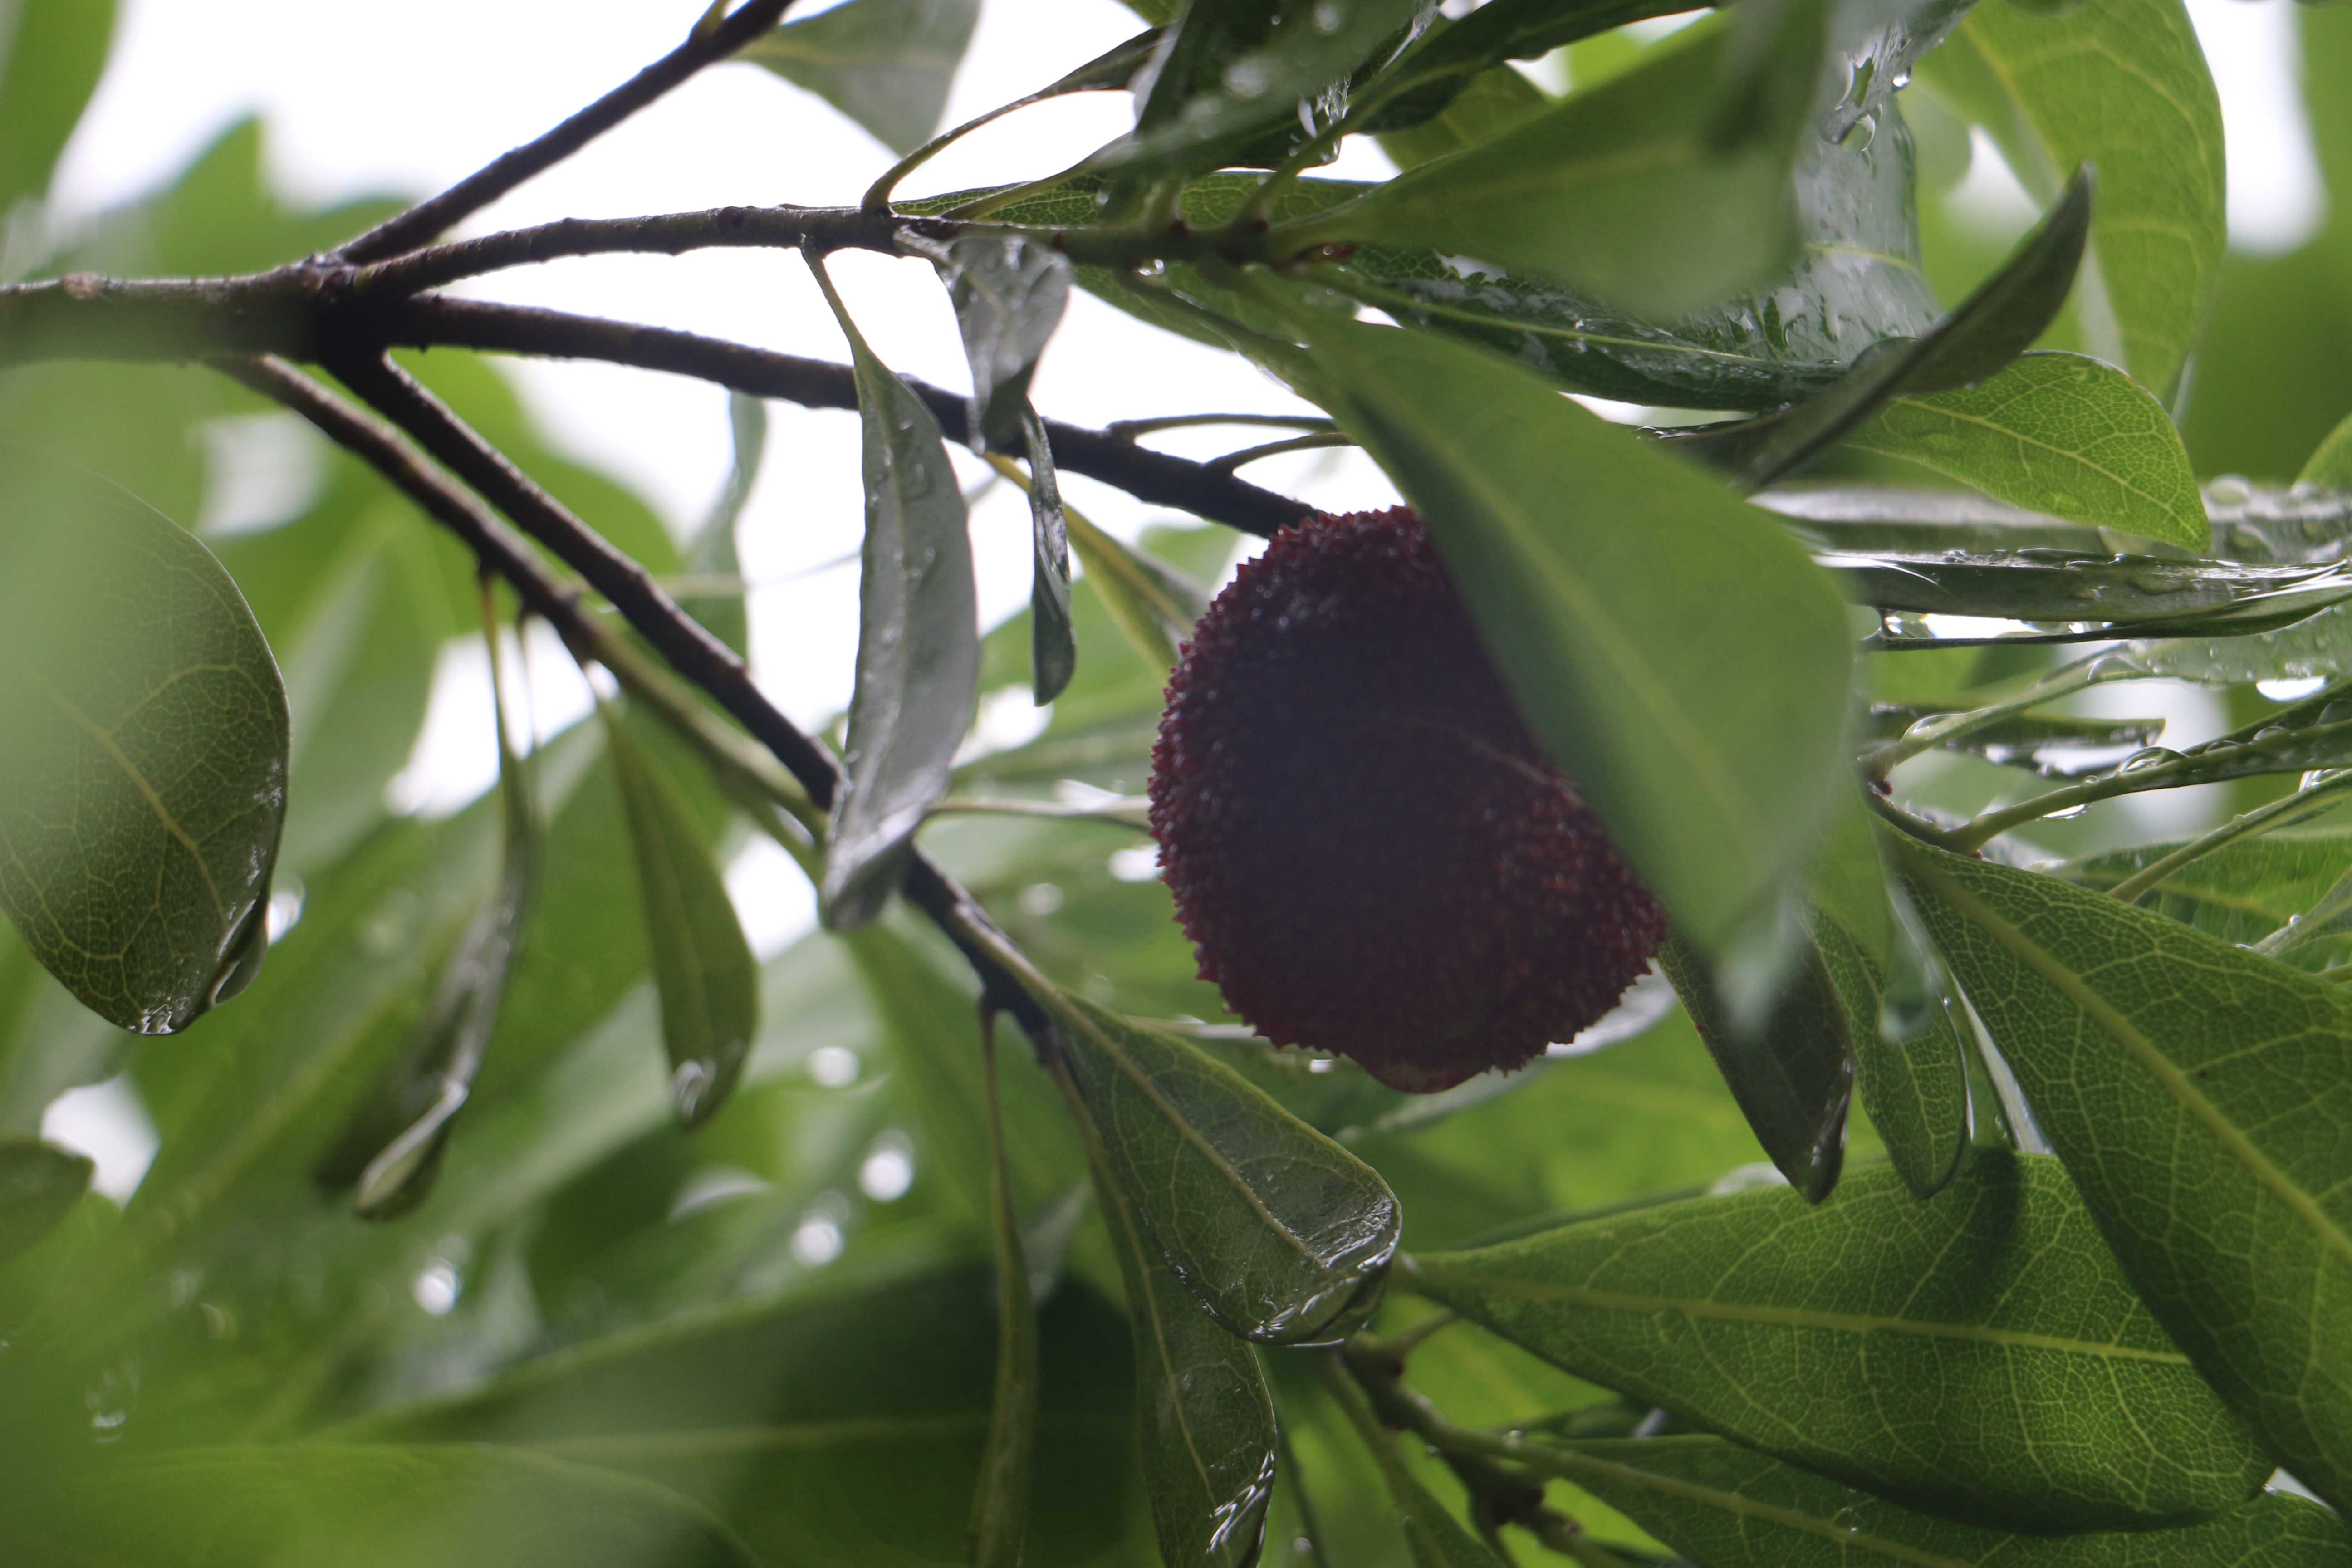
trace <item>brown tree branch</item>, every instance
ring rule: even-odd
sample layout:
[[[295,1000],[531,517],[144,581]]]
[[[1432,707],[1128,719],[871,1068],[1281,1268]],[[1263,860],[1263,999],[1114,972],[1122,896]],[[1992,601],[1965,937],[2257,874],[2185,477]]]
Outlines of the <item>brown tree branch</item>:
[[[750,0],[707,34],[698,26],[685,43],[541,136],[507,153],[453,186],[389,219],[341,247],[335,258],[354,264],[383,260],[420,246],[574,153],[708,67],[722,60],[775,26],[793,0]]]
[[[433,467],[410,438],[486,495],[621,608],[632,626],[687,679],[711,695],[782,763],[818,807],[829,806],[839,780],[834,758],[760,694],[740,659],[677,607],[643,572],[524,476],[403,372],[382,361],[351,363],[337,372],[355,392],[384,412],[392,423],[365,413],[278,360],[216,361],[222,371],[298,414],[370,465],[469,547],[572,646],[593,649],[609,635],[520,538],[477,499]],[[992,930],[976,900],[919,851],[911,858],[901,891],[954,942],[981,979],[985,995],[1040,1043],[1047,1038],[1048,1021],[1017,980],[970,933],[974,923]]]
[[[857,401],[849,367],[682,331],[543,310],[425,295],[410,299],[359,297],[350,288],[358,268],[298,264],[245,277],[194,280],[119,280],[79,273],[58,280],[0,288],[0,366],[61,359],[100,359],[153,363],[276,355],[306,363],[374,358],[385,346],[453,347],[550,357],[595,360],[691,376],[746,393],[825,408],[855,409]],[[1059,467],[1114,486],[1138,498],[1263,536],[1304,521],[1314,509],[1202,463],[1142,447],[1122,435],[1048,420],[1047,432]],[[968,439],[968,410],[963,395],[908,379],[952,441]]]
[[[449,346],[550,357],[588,359],[691,376],[745,393],[818,407],[855,409],[857,398],[848,366],[751,347],[694,333],[544,310],[435,297],[390,303],[373,321],[372,329],[389,343],[415,347]],[[1108,432],[1047,420],[1047,433],[1058,468],[1103,481],[1150,503],[1170,507],[1265,537],[1312,516],[1313,508],[1199,462],[1149,448]],[[927,405],[952,442],[969,439],[968,409],[965,396],[909,378],[901,378]]]

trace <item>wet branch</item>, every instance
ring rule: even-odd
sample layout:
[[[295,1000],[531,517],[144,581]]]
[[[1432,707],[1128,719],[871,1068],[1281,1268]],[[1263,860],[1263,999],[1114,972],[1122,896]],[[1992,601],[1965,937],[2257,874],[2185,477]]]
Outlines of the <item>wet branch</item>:
[[[633,687],[630,652],[583,605],[579,593],[551,574],[528,544],[476,498],[434,468],[426,454],[474,485],[613,602],[681,676],[713,697],[779,760],[814,805],[827,806],[838,784],[838,769],[830,755],[760,694],[739,658],[685,614],[629,559],[619,554],[403,374],[387,363],[347,365],[338,374],[384,418],[362,411],[280,361],[260,359],[218,363],[223,372],[298,414],[376,469],[511,584],[527,607],[550,622],[569,645],[590,654]],[[911,858],[901,891],[953,941],[982,981],[984,993],[1038,1040],[1045,1038],[1045,1016],[1017,982],[969,931],[992,927],[973,899],[919,851]]]

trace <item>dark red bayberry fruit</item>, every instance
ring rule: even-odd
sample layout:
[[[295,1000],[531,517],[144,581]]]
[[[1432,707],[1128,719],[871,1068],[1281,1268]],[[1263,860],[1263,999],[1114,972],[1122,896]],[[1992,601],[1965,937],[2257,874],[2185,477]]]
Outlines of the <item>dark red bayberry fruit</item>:
[[[1663,910],[1613,850],[1595,816],[1546,759],[1517,713],[1416,513],[1402,508],[1313,520],[1279,534],[1212,604],[1173,673],[1154,757],[1150,816],[1165,878],[1205,979],[1219,985],[1229,1006],[1271,1041],[1347,1054],[1388,1086],[1433,1092],[1489,1068],[1517,1068],[1602,1016],[1641,973],[1666,933]]]

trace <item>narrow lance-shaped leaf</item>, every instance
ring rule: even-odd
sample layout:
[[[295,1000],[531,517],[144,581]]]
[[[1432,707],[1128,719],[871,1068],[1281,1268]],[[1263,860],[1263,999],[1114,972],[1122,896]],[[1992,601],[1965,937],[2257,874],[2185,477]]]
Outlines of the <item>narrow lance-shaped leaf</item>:
[[[1936,1198],[1919,1202],[1892,1171],[1856,1172],[1832,1203],[1811,1207],[1787,1191],[1686,1200],[1470,1252],[1422,1256],[1414,1288],[1580,1376],[1680,1413],[1740,1442],[1872,1491],[1954,1518],[2045,1531],[2148,1527],[2227,1509],[2254,1494],[2272,1465],[2148,1312],[2101,1244],[2097,1226],[2056,1160],[1985,1152]]]
[[[2315,450],[2297,478],[2297,485],[2309,485],[2338,490],[2352,490],[2352,416],[2336,425]]]
[[[932,261],[950,294],[969,362],[972,388],[969,403],[969,441],[976,453],[1013,445],[1023,434],[1028,388],[1040,357],[1066,310],[1073,272],[1068,258],[1046,243],[1019,234],[966,233],[946,242],[912,241]]]
[[[1082,1101],[1073,1107],[1087,1140],[1095,1182],[1128,1298],[1134,1342],[1138,1410],[1147,1491],[1162,1562],[1170,1568],[1249,1568],[1258,1561],[1275,1477],[1276,1444],[1276,1416],[1255,1349],[1212,1323],[1154,1252],[1132,1192],[1111,1152],[1097,1112]]]
[[[639,751],[618,715],[600,701],[599,707],[628,831],[671,1076],[671,1094],[679,1122],[691,1130],[709,1119],[733,1090],[758,1028],[759,969],[720,874],[677,791]]]
[[[456,1118],[465,1107],[486,1054],[530,917],[539,868],[539,828],[527,767],[512,748],[505,708],[499,641],[490,590],[484,583],[483,607],[499,762],[501,857],[498,880],[443,966],[430,1004],[406,1055],[320,1165],[317,1179],[329,1187],[356,1181],[354,1206],[363,1219],[393,1219],[413,1208],[429,1194]]]
[[[1973,384],[1998,373],[2042,335],[2063,308],[2079,266],[2092,214],[2094,184],[2088,171],[2078,171],[2068,190],[1999,270],[1958,307],[1913,340],[1883,340],[1857,357],[1853,369],[1834,386],[1762,425],[1752,448],[1740,455],[1735,468],[1736,481],[1745,489],[1760,489],[1845,437],[1890,400],[1910,392],[1925,393]]]
[[[1397,1199],[1371,1168],[1285,1110],[1266,1094],[1188,1042],[1136,1024],[1076,996],[1048,989],[1040,999],[1053,1012],[1071,1076],[1101,1140],[1107,1168],[1175,1275],[1227,1331],[1278,1345],[1328,1341],[1357,1326],[1374,1305],[1401,1231]]]
[[[1630,1441],[1523,1442],[1511,1450],[1539,1474],[1564,1479],[1601,1500],[1693,1562],[1708,1564],[1765,1564],[1773,1568],[2352,1568],[2352,1535],[2335,1514],[2301,1498],[2275,1491],[2203,1523],[2167,1530],[2058,1535],[1990,1530],[1924,1515],[1711,1436],[1687,1436]]]
[[[1694,942],[1717,944],[1767,904],[1830,797],[1843,739],[1852,654],[1846,605],[1781,524],[1560,396],[1545,381],[1478,352],[1406,331],[1300,316],[1297,322],[1323,372],[1337,419],[1370,450],[1423,516],[1530,727]]]
[[[1351,0],[1339,6],[1323,0],[1190,0],[1163,37],[1151,61],[1138,78],[1139,115],[1136,133],[1102,150],[1089,163],[1098,168],[1210,167],[1258,150],[1241,145],[1260,133],[1298,127],[1304,104],[1336,115],[1344,104],[1345,78],[1402,40],[1421,7],[1421,0]]]
[[[1733,32],[1706,23],[1655,50],[1641,66],[1462,153],[1423,165],[1371,190],[1357,201],[1277,231],[1277,241],[1297,253],[1333,244],[1389,243],[1421,246],[1532,276],[1552,278],[1592,297],[1651,316],[1680,314],[1765,281],[1794,259],[1798,245],[1792,169],[1810,121],[1819,68],[1822,5],[1798,0],[1799,24],[1780,31],[1783,52],[1759,77],[1770,84],[1751,135],[1728,147],[1713,145],[1706,130]]]
[[[980,0],[847,0],[842,4],[783,25],[747,46],[733,58],[758,65],[825,99],[894,152],[904,154],[926,142],[937,127],[978,18]]]
[[[872,353],[842,304],[819,258],[809,262],[849,342],[859,400],[866,500],[856,675],[848,720],[845,785],[831,816],[822,889],[824,921],[831,930],[849,929],[874,918],[894,887],[914,832],[949,784],[951,761],[974,714],[979,662],[976,596],[965,505],[939,427],[929,409]]]
[[[26,449],[0,451],[0,901],[30,951],[79,1001],[115,1025],[142,1034],[174,1033],[248,983],[266,949],[262,919],[284,823],[289,714],[278,667],[240,592],[205,546],[127,492],[97,477]]]
[[[1842,1168],[1854,1068],[1845,1012],[1811,940],[1799,937],[1796,957],[1761,1020],[1743,1026],[1724,997],[1722,984],[1707,957],[1679,939],[1670,940],[1658,959],[1745,1116],[1776,1168],[1809,1200],[1820,1201],[1835,1186]]]
[[[2154,395],[2123,373],[2082,354],[2038,353],[2026,355],[1980,386],[1896,399],[1849,440],[1858,449],[1908,459],[2006,501],[2063,519],[2203,551],[2210,542],[2210,526],[2179,431]]]
[[[1844,1008],[1853,1042],[1855,1080],[1865,1110],[1894,1165],[1916,1196],[1930,1197],[1953,1177],[1967,1147],[1970,1127],[1967,1071],[1962,1041],[1940,997],[1907,1038],[1890,1033],[1885,1020],[1885,972],[1833,914],[1817,910],[1809,924],[1825,969]]]
[[[733,455],[727,483],[716,506],[681,554],[680,568],[690,577],[707,580],[677,596],[682,607],[740,655],[748,657],[748,602],[743,585],[736,530],[760,474],[766,449],[768,426],[765,401],[741,393],[730,393],[729,405]]]
[[[2180,0],[2087,0],[2060,12],[2004,5],[1979,5],[1946,44],[1920,60],[1920,81],[1986,129],[2031,193],[2048,200],[2072,169],[2089,163],[2100,175],[2103,197],[2093,226],[2082,316],[2087,348],[2168,399],[2206,316],[2225,247],[2223,135],[2218,98],[2189,17]]]
[[[1044,421],[1024,404],[1020,420],[1029,464],[1029,496],[1033,526],[1032,649],[1033,695],[1035,705],[1044,706],[1058,697],[1075,674],[1076,652],[1072,623],[1069,524]]]
[[[970,1531],[971,1568],[1018,1568],[1028,1518],[1038,1402],[1038,1345],[1028,1266],[1012,1193],[1004,1122],[998,1091],[992,1016],[982,1021],[987,1115],[992,1155],[990,1187],[998,1344],[991,1420],[973,1499]]]
[[[2143,1300],[2280,1461],[2324,1500],[2352,1504],[2352,1016],[2338,989],[2229,942],[2057,879],[1930,850],[1906,839],[1897,848],[1922,914]]]
[[[10,209],[22,200],[44,195],[54,166],[99,83],[106,64],[116,21],[116,0],[29,0],[12,8],[10,36],[0,52],[0,213]]]
[[[26,1249],[54,1227],[88,1190],[95,1167],[90,1160],[35,1138],[0,1139],[0,1263]]]
[[[1070,542],[1105,609],[1132,646],[1160,668],[1173,667],[1179,649],[1208,606],[1209,594],[1172,566],[1109,535],[1076,511],[1066,509]]]

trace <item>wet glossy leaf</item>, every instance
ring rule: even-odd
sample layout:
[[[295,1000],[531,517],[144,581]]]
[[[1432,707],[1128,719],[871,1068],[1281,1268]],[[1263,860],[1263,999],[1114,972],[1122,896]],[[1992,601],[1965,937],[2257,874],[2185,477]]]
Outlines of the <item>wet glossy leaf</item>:
[[[14,7],[9,22],[0,25],[0,214],[24,198],[40,198],[47,187],[50,173],[96,87],[106,62],[116,17],[116,0],[29,0]]]
[[[923,246],[950,292],[971,369],[970,441],[975,452],[1013,446],[1020,438],[1028,387],[1040,356],[1059,323],[1066,305],[1073,271],[1067,258],[1047,244],[1022,234],[967,233],[931,247]]]
[[[1029,496],[1033,527],[1032,643],[1032,697],[1038,707],[1054,701],[1066,689],[1076,670],[1076,650],[1072,621],[1069,520],[1061,498],[1051,447],[1043,423],[1024,403],[1020,418],[1029,467]]]
[[[766,448],[769,419],[763,400],[734,392],[728,399],[733,454],[727,482],[719,500],[681,553],[680,568],[690,578],[705,579],[709,591],[680,593],[678,602],[694,618],[740,656],[749,657],[748,602],[743,585],[737,531],[745,508],[758,481]]]
[[[177,1032],[244,982],[239,960],[259,957],[261,923],[286,808],[290,721],[278,669],[242,595],[205,546],[125,491],[89,474],[23,448],[8,449],[0,489],[0,900],[35,956],[88,1006],[118,1026],[144,1034]]]
[[[1810,939],[1800,938],[1800,952],[1761,1023],[1742,1028],[1724,999],[1722,983],[1706,956],[1676,939],[1661,951],[1658,960],[1772,1163],[1807,1199],[1819,1202],[1836,1185],[1843,1164],[1847,1115],[1853,1084],[1854,1052],[1840,996]]]
[[[1850,439],[1860,449],[1908,459],[2014,504],[2071,521],[2201,550],[2210,542],[2207,517],[2179,433],[2157,400],[2125,374],[2084,355],[2034,353],[1979,386],[1898,399]]]
[[[431,1001],[406,1054],[319,1171],[319,1180],[331,1187],[355,1182],[354,1207],[362,1218],[389,1219],[409,1212],[431,1189],[455,1121],[468,1101],[482,1068],[531,914],[541,863],[540,829],[528,769],[511,747],[492,622],[491,682],[499,766],[500,868],[498,881],[443,966]]]
[[[2074,716],[2020,712],[1945,740],[1943,749],[1973,754],[1997,765],[2021,767],[2045,777],[2074,777],[2113,763],[2154,742],[2165,728],[2163,719],[2103,720]],[[1862,738],[1877,743],[1896,741],[1915,725],[1947,716],[1952,709],[1943,706],[1877,703],[1866,714]]]
[[[131,1458],[83,1470],[42,1501],[35,1537],[51,1561],[133,1561],[161,1568],[190,1568],[226,1561],[271,1566],[330,1561],[357,1568],[404,1568],[425,1562],[480,1562],[586,1568],[755,1568],[757,1559],[717,1517],[668,1488],[567,1458],[464,1445],[310,1443],[194,1447]]]
[[[2338,1109],[2352,1085],[2352,1014],[2336,987],[2189,928],[2064,881],[1904,844],[1897,847],[1922,914],[2139,1293],[2212,1384],[2297,1477],[2323,1498],[2352,1499],[2352,1323],[2336,1304],[2352,1279],[2346,1194],[2352,1191],[2352,1150]]]
[[[95,1167],[89,1159],[33,1138],[0,1138],[0,1263],[26,1250],[55,1226],[87,1191]]]
[[[786,24],[750,44],[732,58],[757,64],[824,98],[896,153],[908,153],[929,138],[937,127],[978,17],[979,0],[849,0]]]
[[[1444,107],[1433,115],[1399,115],[1412,121],[1406,127],[1375,133],[1381,149],[1401,172],[1478,144],[1549,107],[1552,100],[1522,73],[1507,66],[1496,66],[1466,78],[1450,79],[1438,84],[1435,96],[1444,98]],[[1392,121],[1385,113],[1376,119],[1375,125]],[[1408,95],[1397,107],[1403,110],[1413,95]]]
[[[1014,1207],[992,1038],[987,1047],[987,1110],[992,1153],[990,1190],[994,1247],[995,1311],[998,1339],[991,1420],[972,1501],[971,1568],[1018,1568],[1030,1504],[1038,1396],[1038,1353],[1036,1325],[1019,1217]]]
[[[1564,284],[1644,316],[1683,313],[1764,282],[1795,259],[1800,247],[1791,174],[1809,121],[1820,9],[1807,4],[1813,25],[1790,29],[1759,133],[1728,148],[1713,145],[1706,126],[1731,30],[1704,25],[1645,58],[1643,64],[1462,154],[1402,174],[1350,204],[1285,232],[1285,241],[1302,250],[1327,244],[1370,242],[1420,246]]]
[[[1424,518],[1535,732],[1695,942],[1715,943],[1769,898],[1826,804],[1846,716],[1847,612],[1831,584],[1774,521],[1738,502],[1699,474],[1559,397],[1548,382],[1476,352],[1412,332],[1318,320],[1306,326],[1318,364],[1328,374],[1336,418],[1370,451]],[[1670,577],[1655,569],[1662,551],[1678,562]]]
[[[827,928],[845,930],[873,919],[894,888],[915,829],[949,784],[951,760],[974,715],[979,654],[975,589],[964,502],[938,425],[927,407],[869,350],[816,265],[851,350],[860,406],[866,503],[856,678],[848,719],[845,787],[830,819],[822,896]]]
[[[1100,1136],[1108,1170],[1171,1269],[1226,1331],[1271,1344],[1314,1342],[1338,1337],[1374,1304],[1402,1224],[1395,1197],[1370,1167],[1303,1123],[1227,1067],[1181,1038],[1144,1027],[1077,997],[1051,992],[1042,999],[1055,1016],[1073,1079]]]
[[[731,1094],[758,1027],[760,973],[721,876],[676,787],[656,771],[607,708],[604,731],[624,807],[661,1012],[662,1036],[670,1068],[670,1088],[678,1121],[689,1130],[707,1121]]]
[[[2043,624],[2092,623],[2126,633],[2144,627],[2167,627],[2167,637],[2193,636],[2201,625],[2218,638],[2245,622],[2282,616],[2299,620],[2352,594],[2352,575],[2333,568],[2258,566],[2105,552],[2084,553],[2044,546],[1979,552],[1958,544],[1935,552],[1885,551],[1818,556],[1856,602],[1885,611],[1964,616]]]
[[[2163,1531],[2060,1535],[1996,1531],[1923,1515],[1712,1436],[1685,1436],[1643,1440],[1528,1444],[1523,1448],[1539,1472],[1566,1479],[1618,1509],[1695,1563],[1772,1568],[2340,1568],[2352,1562],[2352,1537],[2334,1514],[2301,1498],[2275,1491],[2201,1524]]]
[[[2227,844],[2178,868],[2136,903],[2233,944],[2250,946],[2317,904],[2352,865],[2352,831],[2315,829],[2302,832],[2275,832]],[[2050,871],[2084,886],[2105,891],[2183,846],[2179,839],[2110,850],[2058,863]]]
[[[1832,1201],[1813,1207],[1789,1191],[1761,1191],[1662,1205],[1471,1252],[1422,1256],[1415,1288],[1582,1377],[1678,1412],[1745,1444],[1871,1491],[1958,1519],[2042,1531],[2146,1527],[2226,1509],[2254,1494],[2271,1466],[2135,1295],[2058,1161],[1984,1152],[1937,1197],[1921,1203],[1891,1170],[1855,1172]]]
[[[1211,167],[1235,159],[1252,136],[1299,123],[1301,103],[1329,112],[1344,105],[1344,78],[1401,40],[1420,9],[1419,0],[1355,0],[1317,10],[1317,0],[1192,0],[1181,12],[1137,82],[1139,110],[1136,134],[1113,143],[1089,162],[1097,168]]]
[[[1969,1083],[1962,1039],[1943,1005],[1934,1006],[1916,1033],[1899,1038],[1888,1030],[1885,1018],[1885,970],[1835,917],[1823,913],[1809,923],[1823,964],[1845,1011],[1853,1053],[1854,1080],[1872,1127],[1885,1145],[1891,1162],[1916,1195],[1926,1198],[1941,1190],[1958,1170],[1970,1133]]]
[[[1168,1568],[1249,1568],[1258,1561],[1276,1472],[1276,1416],[1255,1349],[1213,1324],[1159,1257],[1099,1109],[1090,1105],[1089,1147],[1096,1184],[1126,1290],[1135,1352],[1136,1394],[1146,1488],[1163,1564]]]
[[[2093,182],[2079,170],[2065,194],[1999,271],[1958,307],[1909,342],[1885,340],[1872,345],[1836,384],[1780,416],[1761,422],[1749,449],[1717,457],[1746,489],[1770,484],[1860,428],[1878,411],[1906,396],[1969,386],[1995,375],[2028,348],[2055,319],[2073,286],[2091,216]]]
[[[2277,629],[2240,636],[2196,637],[2193,627],[2173,638],[2132,643],[2126,651],[2152,673],[2213,685],[2314,678],[2336,679],[2352,673],[2352,609],[2335,604]]]
[[[2224,247],[2222,132],[2218,100],[2190,21],[2179,0],[2087,0],[2062,12],[2037,13],[2014,5],[1979,5],[1944,46],[1921,59],[1921,80],[1988,131],[2030,192],[2048,201],[2073,169],[2086,164],[2095,167],[2102,186],[2086,275],[2095,281],[2084,300],[2085,347],[2168,398],[2205,317],[2219,276]]]

